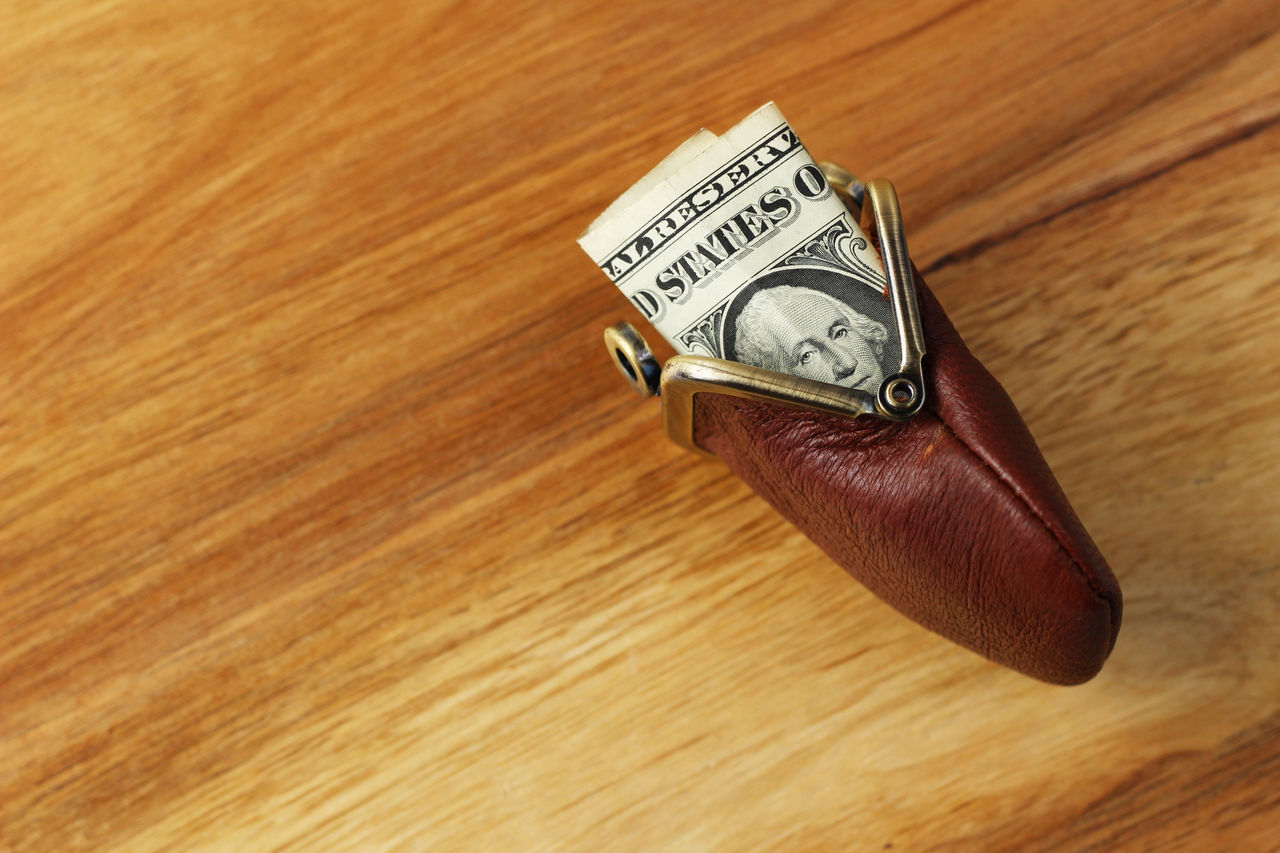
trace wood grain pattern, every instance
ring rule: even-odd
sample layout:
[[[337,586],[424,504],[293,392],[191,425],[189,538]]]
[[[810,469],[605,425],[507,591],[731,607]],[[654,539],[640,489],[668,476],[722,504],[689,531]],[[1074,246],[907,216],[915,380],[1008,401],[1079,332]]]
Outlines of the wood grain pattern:
[[[1273,2],[999,3],[976,0],[796,4],[430,3],[67,0],[0,5],[0,850],[193,849],[1277,849],[1280,801],[1280,428],[1280,9]],[[1126,590],[1126,619],[1113,660],[1094,683],[1056,690],[998,668],[921,630],[874,600],[717,464],[683,454],[659,435],[656,409],[628,393],[601,352],[599,332],[628,308],[573,243],[592,216],[698,125],[721,129],[774,98],[817,154],[898,183],[914,255],[970,345],[1009,389]]]

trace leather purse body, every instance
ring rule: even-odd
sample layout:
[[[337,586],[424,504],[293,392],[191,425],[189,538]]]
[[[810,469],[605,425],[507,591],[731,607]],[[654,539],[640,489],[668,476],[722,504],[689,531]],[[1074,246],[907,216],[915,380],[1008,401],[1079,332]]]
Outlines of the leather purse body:
[[[1112,571],[1072,509],[1008,394],[967,348],[917,270],[915,280],[927,351],[925,408],[908,421],[894,422],[872,417],[850,418],[713,393],[700,393],[694,412],[694,437],[867,588],[914,621],[994,661],[1047,682],[1076,685],[1098,673],[1114,645],[1121,620],[1122,596]]]

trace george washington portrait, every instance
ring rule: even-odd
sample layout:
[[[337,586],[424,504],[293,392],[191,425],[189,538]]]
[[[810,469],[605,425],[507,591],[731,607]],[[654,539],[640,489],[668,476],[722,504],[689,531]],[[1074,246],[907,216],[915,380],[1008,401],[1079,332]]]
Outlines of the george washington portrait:
[[[759,367],[876,394],[886,375],[895,372],[898,348],[890,304],[880,289],[860,279],[834,270],[799,267],[772,271],[757,278],[734,298],[726,313],[723,348],[727,358]]]

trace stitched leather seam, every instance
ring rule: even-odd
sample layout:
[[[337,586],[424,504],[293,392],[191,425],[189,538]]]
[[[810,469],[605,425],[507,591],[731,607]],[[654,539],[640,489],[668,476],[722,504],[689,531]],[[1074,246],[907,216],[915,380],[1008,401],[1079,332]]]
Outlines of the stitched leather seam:
[[[1095,597],[1107,605],[1108,613],[1108,623],[1111,629],[1108,651],[1113,647],[1118,633],[1118,627],[1114,622],[1115,610],[1113,600],[1098,586],[1098,582],[1064,543],[1060,534],[1051,526],[1040,512],[993,466],[980,454],[972,448],[946,420],[936,410],[930,409],[951,435],[985,468],[1040,522],[1042,527],[1048,532],[1057,546],[1068,558]]]

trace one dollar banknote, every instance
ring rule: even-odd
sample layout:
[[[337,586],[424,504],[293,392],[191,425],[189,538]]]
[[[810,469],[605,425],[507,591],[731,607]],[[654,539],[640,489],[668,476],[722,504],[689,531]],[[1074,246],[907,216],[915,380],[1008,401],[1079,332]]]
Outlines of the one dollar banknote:
[[[881,264],[872,246],[778,108],[770,102],[721,136],[701,129],[610,206],[579,238],[580,246],[678,353],[706,355],[835,384],[874,395],[887,375],[895,371],[899,342]]]

